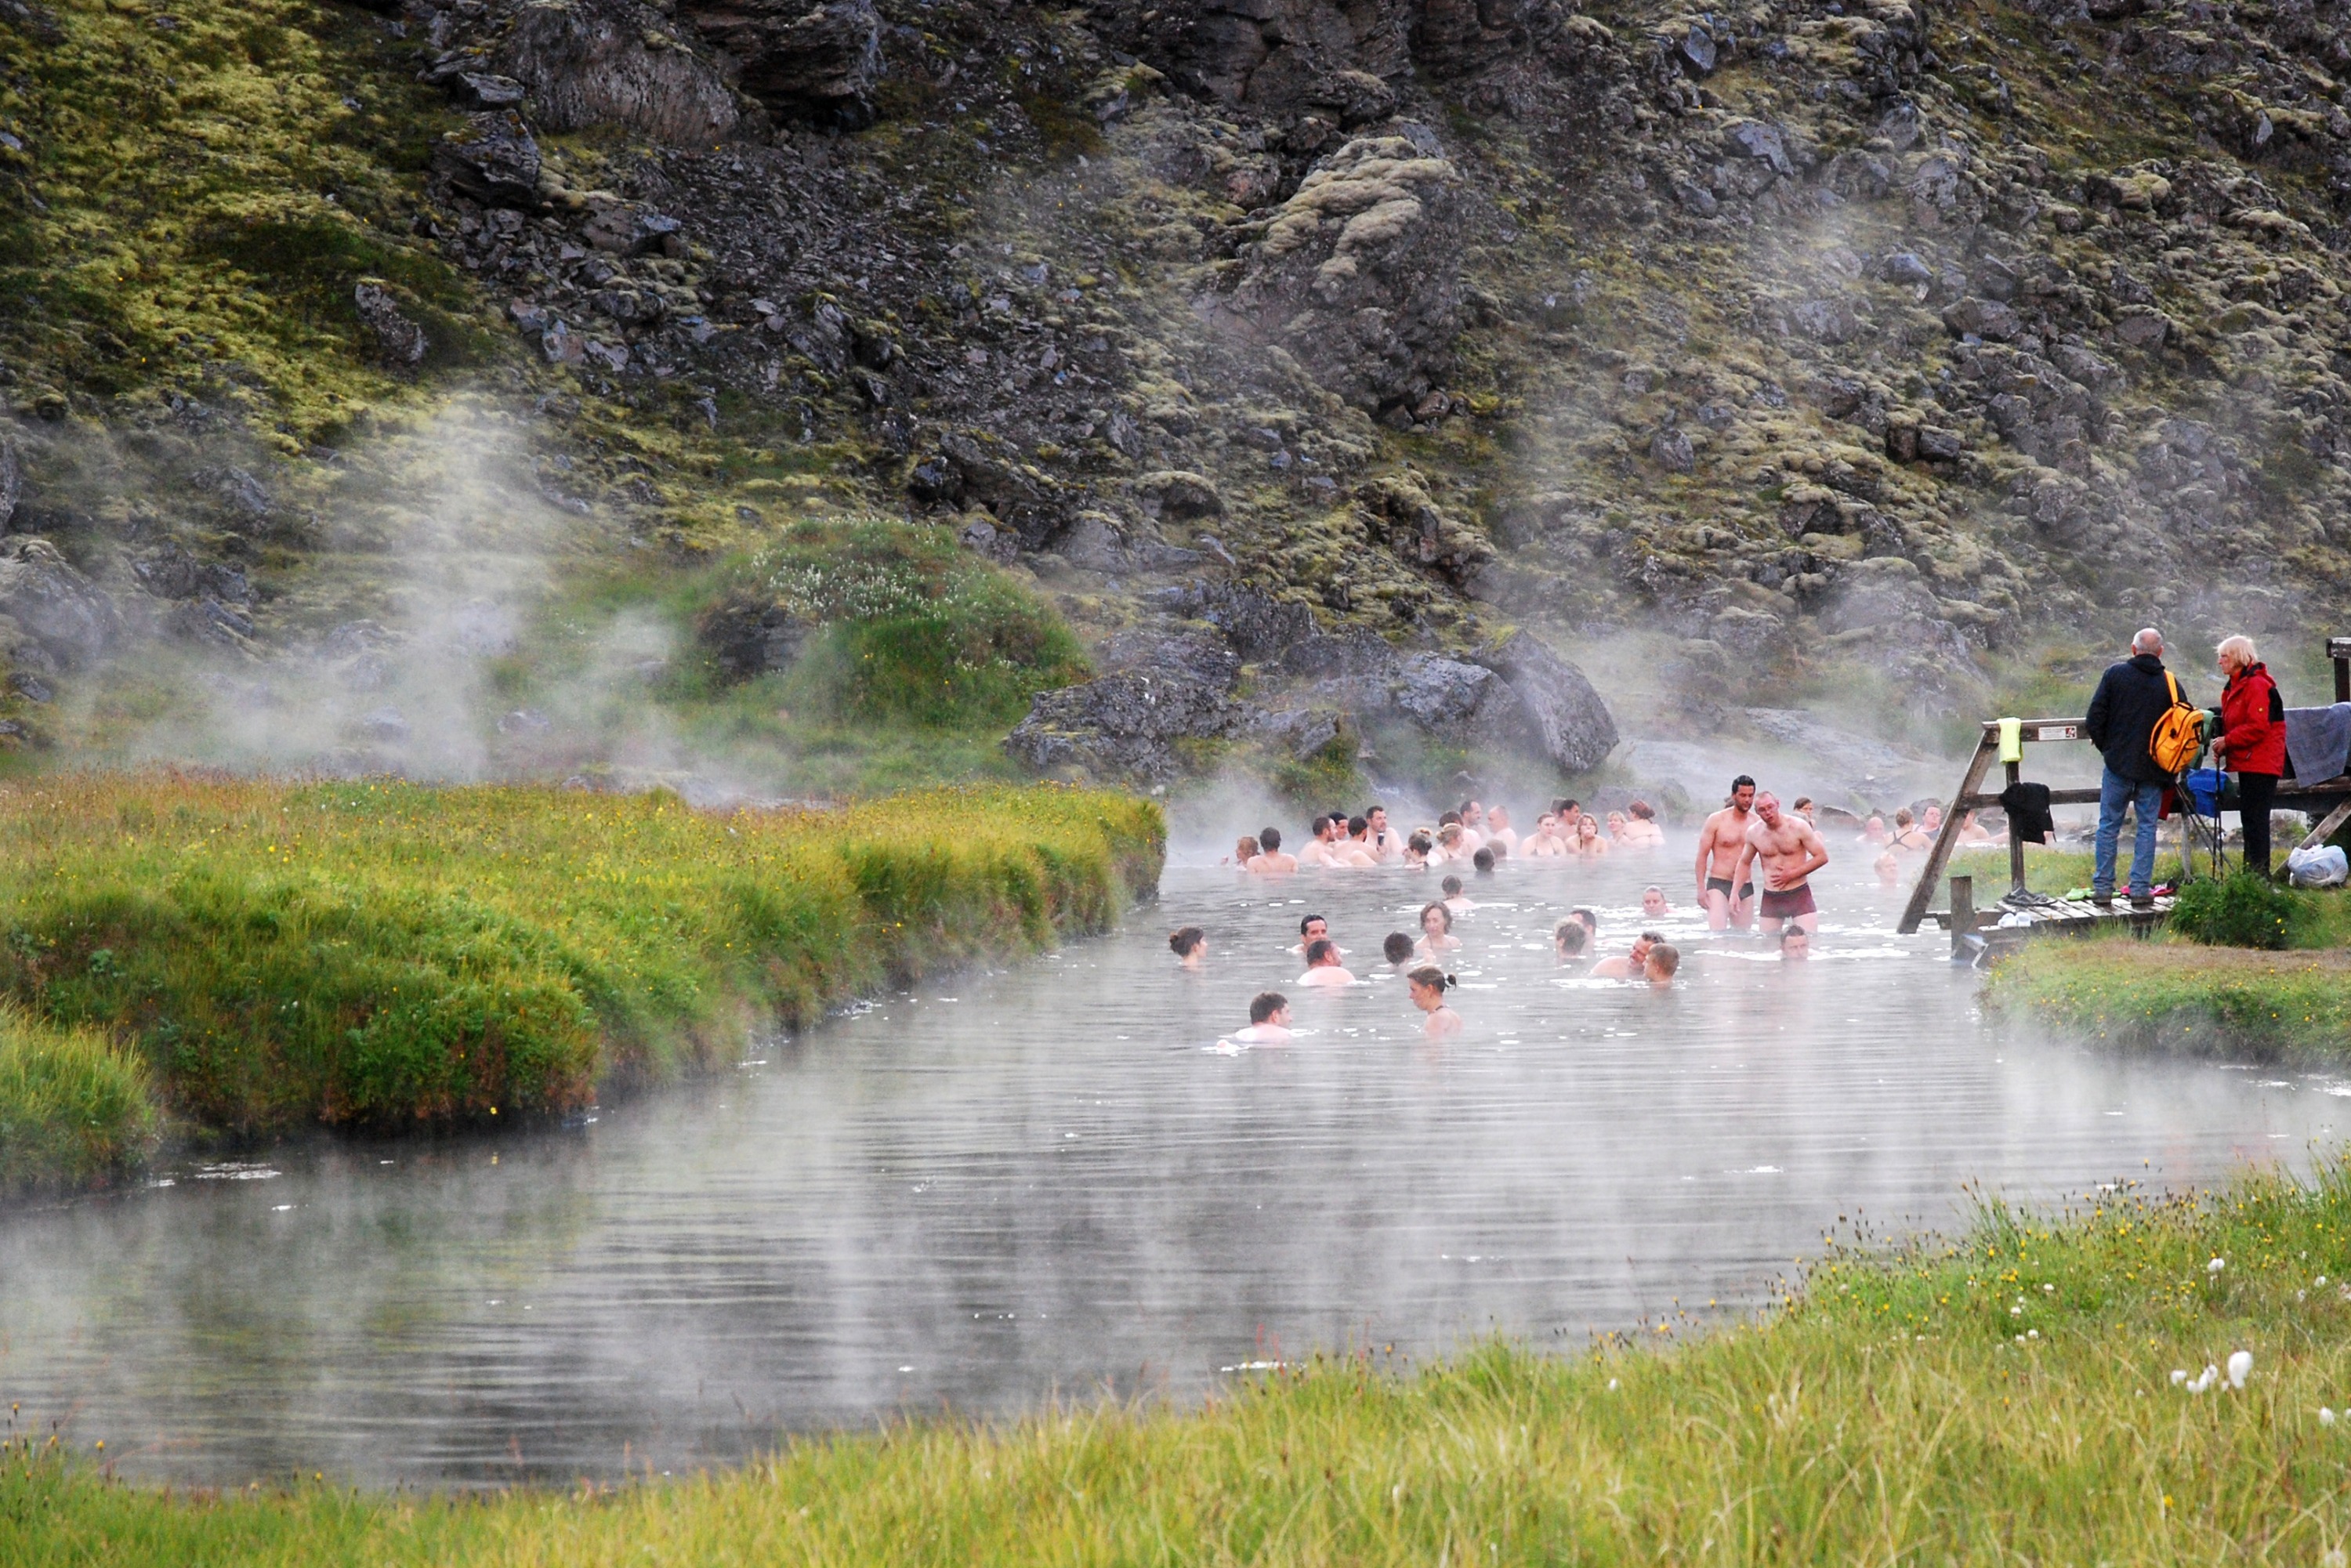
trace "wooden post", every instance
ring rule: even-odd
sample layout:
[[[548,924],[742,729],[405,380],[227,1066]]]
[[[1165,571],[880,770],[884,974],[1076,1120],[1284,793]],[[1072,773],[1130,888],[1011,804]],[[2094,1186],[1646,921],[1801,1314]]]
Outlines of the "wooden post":
[[[2026,891],[2026,879],[2024,844],[2015,827],[2011,812],[2009,834],[2010,867],[2012,893],[2022,894]],[[2003,765],[2006,784],[2014,785],[2021,781],[2021,763],[2011,762]]]
[[[2351,638],[2338,637],[2328,639],[2327,652],[2335,665],[2335,700],[2338,703],[2351,702]]]
[[[2297,852],[2313,848],[2324,843],[2351,818],[2351,799],[2334,808],[2295,847]]]
[[[1973,902],[1971,876],[1954,876],[1949,879],[1949,928],[1953,958],[1957,959],[1967,952],[1964,937],[1974,930],[1976,918]]]
[[[1915,934],[1922,923],[1935,884],[1946,868],[1962,821],[1961,802],[1976,793],[1997,751],[1996,728],[1985,728],[1960,788],[1946,811],[1942,826],[1930,850],[1929,857],[1897,925],[1898,935]]]

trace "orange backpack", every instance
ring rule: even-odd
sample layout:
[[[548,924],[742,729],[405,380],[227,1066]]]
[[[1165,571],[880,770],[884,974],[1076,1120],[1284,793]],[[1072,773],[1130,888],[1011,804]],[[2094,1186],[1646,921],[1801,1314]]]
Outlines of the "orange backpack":
[[[2204,746],[2205,714],[2184,702],[2175,675],[2166,671],[2172,703],[2155,726],[2149,740],[2149,754],[2157,768],[2175,776],[2186,770],[2195,760]]]

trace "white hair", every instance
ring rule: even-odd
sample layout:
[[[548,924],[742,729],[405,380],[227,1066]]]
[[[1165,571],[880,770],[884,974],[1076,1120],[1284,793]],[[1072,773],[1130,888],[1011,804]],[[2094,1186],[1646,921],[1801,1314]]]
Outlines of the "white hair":
[[[2216,654],[2224,658],[2232,656],[2244,664],[2248,665],[2260,662],[2255,644],[2250,637],[2242,634],[2235,634],[2223,639],[2216,647]]]
[[[2151,626],[2137,632],[2133,638],[2131,646],[2134,654],[2160,654],[2164,649],[2164,643],[2160,632]]]

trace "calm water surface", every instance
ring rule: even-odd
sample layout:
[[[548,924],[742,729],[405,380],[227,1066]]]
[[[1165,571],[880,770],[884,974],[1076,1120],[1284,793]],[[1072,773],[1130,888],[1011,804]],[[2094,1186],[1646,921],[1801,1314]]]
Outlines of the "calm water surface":
[[[1895,1228],[1962,1224],[1961,1183],[2049,1200],[2121,1177],[2181,1186],[2328,1140],[2351,1084],[2220,1066],[2127,1061],[1982,1026],[1971,974],[1944,963],[1939,936],[1892,937],[1896,894],[1825,877],[1820,957],[1792,970],[1751,939],[1708,938],[1687,915],[1641,921],[1641,885],[1662,881],[1686,904],[1686,852],[1571,866],[1530,862],[1479,884],[1457,962],[1466,1033],[1432,1046],[1392,975],[1335,995],[1294,988],[1298,917],[1324,912],[1358,971],[1377,971],[1380,936],[1410,928],[1432,879],[1399,873],[1310,874],[1284,886],[1180,867],[1123,931],[1005,973],[959,976],[758,1049],[728,1077],[618,1104],[566,1131],[423,1145],[334,1145],[253,1166],[184,1170],[136,1193],[0,1217],[0,1401],[21,1403],[18,1427],[105,1444],[125,1473],[218,1483],[312,1469],[357,1482],[470,1484],[684,1469],[769,1447],[780,1432],[866,1423],[898,1411],[1011,1412],[1107,1388],[1196,1394],[1253,1364],[1364,1343],[1425,1356],[1493,1329],[1562,1346],[1681,1307],[1750,1307],[1844,1215]],[[1684,983],[1670,993],[1562,976],[1548,931],[1573,904],[1599,909],[1604,953],[1654,923],[1685,948]],[[1303,1034],[1291,1048],[1219,1053],[1255,990],[1288,989]],[[1175,969],[1163,934],[1180,922],[1211,930],[1207,972]]]

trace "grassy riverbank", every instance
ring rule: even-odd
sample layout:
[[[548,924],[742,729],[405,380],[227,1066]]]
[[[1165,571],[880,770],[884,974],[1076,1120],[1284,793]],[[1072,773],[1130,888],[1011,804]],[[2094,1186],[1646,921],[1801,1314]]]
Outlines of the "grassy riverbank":
[[[2351,1061],[2351,950],[2278,952],[2202,946],[2174,937],[2146,939],[2117,936],[2090,939],[2048,939],[2029,946],[1996,964],[1986,987],[1987,1002],[2011,1017],[2032,1019],[2121,1047],[2167,1049],[2341,1067]]]
[[[61,1029],[36,1020],[15,1007],[0,1005],[0,1193],[52,1186],[79,1186],[131,1169],[146,1154],[154,1137],[156,1118],[149,1095],[149,1076],[142,1063],[92,1029]]]
[[[1318,1362],[1194,1411],[1099,1408],[987,1427],[936,1422],[802,1442],[740,1470],[609,1491],[523,1492],[476,1501],[359,1495],[303,1477],[225,1496],[172,1494],[106,1481],[90,1441],[21,1445],[0,1468],[0,1563],[1453,1563],[1937,1561],[2327,1563],[2351,1536],[2351,1422],[2325,1424],[2319,1411],[2351,1404],[2351,1184],[2332,1166],[2312,1187],[2257,1176],[2209,1201],[2148,1201],[2123,1192],[2054,1223],[1993,1210],[1962,1244],[1831,1256],[1786,1310],[1756,1325],[1663,1333],[1562,1359],[1498,1344],[1401,1376],[1356,1360]],[[2253,1357],[2247,1386],[2190,1393],[2172,1382],[2244,1349]]]
[[[16,849],[0,873],[0,988],[41,1018],[111,1031],[146,1061],[163,1107],[199,1129],[260,1134],[311,1123],[396,1125],[569,1110],[617,1080],[662,1075],[725,1055],[756,1022],[799,1022],[887,980],[1034,950],[1066,934],[1100,929],[1158,875],[1165,830],[1157,807],[1119,796],[1051,789],[932,790],[831,811],[703,813],[665,794],[629,797],[497,787],[440,789],[386,783],[305,785],[64,776],[0,792],[0,831]]]

